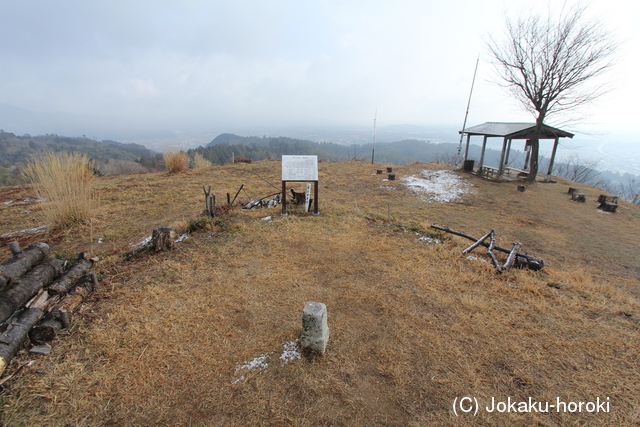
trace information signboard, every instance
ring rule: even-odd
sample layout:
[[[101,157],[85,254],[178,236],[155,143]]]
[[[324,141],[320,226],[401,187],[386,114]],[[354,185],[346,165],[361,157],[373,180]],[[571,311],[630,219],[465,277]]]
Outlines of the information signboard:
[[[318,181],[318,163],[316,155],[282,155],[282,181]]]

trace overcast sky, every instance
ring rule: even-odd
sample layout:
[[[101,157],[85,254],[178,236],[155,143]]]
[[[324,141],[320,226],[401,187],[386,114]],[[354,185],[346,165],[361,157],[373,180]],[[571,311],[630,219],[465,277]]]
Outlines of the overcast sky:
[[[87,123],[143,129],[203,130],[243,125],[370,125],[377,108],[378,125],[401,124],[452,124],[461,127],[477,56],[480,63],[469,115],[469,126],[488,121],[532,121],[532,117],[511,100],[503,89],[491,82],[492,70],[482,38],[503,33],[504,11],[516,12],[542,2],[526,0],[415,0],[376,0],[160,1],[102,1],[0,0],[2,23],[0,27],[0,104],[42,113],[72,115]],[[589,14],[598,18],[624,42],[619,51],[617,67],[608,75],[614,90],[591,108],[588,128],[604,131],[618,128],[632,129],[638,116],[640,53],[640,3],[636,0],[591,0]],[[10,132],[13,126],[0,116],[0,126]]]

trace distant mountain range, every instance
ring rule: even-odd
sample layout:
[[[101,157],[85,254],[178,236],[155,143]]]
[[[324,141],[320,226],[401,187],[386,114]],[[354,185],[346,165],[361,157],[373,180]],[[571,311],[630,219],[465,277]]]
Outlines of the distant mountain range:
[[[25,135],[19,136],[8,132],[0,131],[0,166],[9,166],[32,161],[42,154],[51,151],[57,152],[64,151],[72,151],[86,154],[89,158],[103,160],[111,159],[126,160],[137,160],[141,157],[153,157],[155,153],[142,145],[133,143],[125,144],[109,140],[98,141],[84,137],[78,138],[67,137],[50,134],[38,136]]]
[[[205,146],[189,150],[189,154],[198,153],[215,164],[219,164],[231,162],[233,157],[243,157],[255,160],[260,160],[268,158],[279,159],[283,154],[294,155],[317,155],[320,161],[346,161],[355,159],[371,161],[372,155],[376,163],[405,164],[417,162],[434,162],[453,163],[457,154],[458,143],[434,143],[412,139],[407,139],[395,142],[358,144],[347,145],[328,142],[315,142],[284,137],[259,137],[255,136],[245,137],[226,133],[218,136]],[[497,166],[501,152],[488,148],[485,155],[485,163],[492,166]],[[469,155],[479,157],[480,153],[480,146],[471,145]]]

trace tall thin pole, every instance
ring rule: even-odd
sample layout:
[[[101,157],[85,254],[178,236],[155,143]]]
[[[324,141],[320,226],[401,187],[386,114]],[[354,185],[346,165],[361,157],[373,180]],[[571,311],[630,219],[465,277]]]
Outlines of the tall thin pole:
[[[456,160],[456,166],[458,166],[460,158],[461,148],[463,140],[465,129],[466,131],[466,124],[468,116],[470,105],[473,90],[475,82],[479,61],[479,56],[478,56],[475,68],[470,91],[468,102],[464,119],[462,131],[460,135],[460,140]]]
[[[372,165],[374,162],[375,146],[376,132],[376,128],[377,112],[377,108],[376,108],[374,117],[373,136],[372,155]]]

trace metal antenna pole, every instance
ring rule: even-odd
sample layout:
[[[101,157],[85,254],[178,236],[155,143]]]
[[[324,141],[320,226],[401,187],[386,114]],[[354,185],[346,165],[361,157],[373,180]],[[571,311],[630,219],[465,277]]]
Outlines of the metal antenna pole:
[[[376,129],[377,111],[377,109],[376,107],[374,119],[373,134],[372,156],[372,165],[374,162],[375,147]]]
[[[460,159],[461,148],[465,130],[466,130],[466,124],[468,116],[471,99],[474,86],[478,67],[479,60],[479,56],[478,56],[475,68],[471,87],[467,106],[461,134],[460,139],[456,160],[456,167],[458,166]]]

